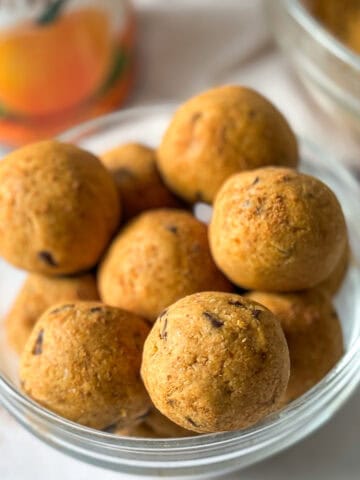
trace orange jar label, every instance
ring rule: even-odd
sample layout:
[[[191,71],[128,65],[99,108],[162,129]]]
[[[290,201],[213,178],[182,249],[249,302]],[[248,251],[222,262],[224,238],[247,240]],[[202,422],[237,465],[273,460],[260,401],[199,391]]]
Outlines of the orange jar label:
[[[27,2],[5,2],[5,6],[0,5],[0,141],[17,144],[52,135],[72,124],[105,112],[117,106],[126,95],[130,85],[132,73],[134,34],[134,19],[129,3],[121,0],[55,0],[51,1],[31,0]]]

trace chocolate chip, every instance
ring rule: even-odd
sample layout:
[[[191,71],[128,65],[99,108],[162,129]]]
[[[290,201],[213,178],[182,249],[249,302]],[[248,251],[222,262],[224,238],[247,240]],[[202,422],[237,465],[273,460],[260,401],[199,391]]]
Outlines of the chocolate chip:
[[[252,186],[256,185],[260,180],[258,176],[254,179],[254,180],[251,185]]]
[[[55,314],[60,312],[64,310],[70,309],[74,307],[74,304],[65,304],[67,305],[62,305],[52,310],[51,310],[50,314]]]
[[[151,412],[151,408],[149,408],[146,412],[141,415],[137,417],[136,416],[136,420],[140,421],[145,419],[150,413]]]
[[[168,225],[167,227],[166,225],[166,229],[175,234],[179,233],[178,232],[178,228],[176,226],[172,225]]]
[[[194,124],[203,116],[202,112],[196,112],[192,115],[191,119],[191,123]]]
[[[125,167],[123,167],[116,170],[115,173],[116,178],[120,180],[131,179],[135,177],[134,172],[129,169]]]
[[[234,393],[234,389],[229,386],[225,386],[224,388],[224,392],[229,395],[233,394]]]
[[[99,312],[103,310],[104,309],[100,306],[96,307],[93,307],[88,310],[92,313],[94,313]]]
[[[265,361],[267,358],[267,353],[263,351],[262,351],[260,355],[262,360]]]
[[[245,308],[246,306],[245,304],[237,300],[229,300],[228,303],[230,305],[237,307]]]
[[[195,201],[198,202],[206,203],[204,197],[203,193],[200,191],[196,191],[195,194]]]
[[[167,318],[165,318],[162,329],[160,336],[161,336],[161,339],[166,340],[167,338],[167,333],[166,329],[167,325]]]
[[[172,407],[174,406],[176,402],[174,402],[176,401],[172,399],[168,399],[167,398],[166,403]]]
[[[210,312],[206,311],[204,311],[203,314],[204,317],[211,322],[211,325],[215,328],[219,328],[223,326],[224,324],[224,322],[216,315]]]
[[[164,340],[168,339],[167,338],[167,330],[166,332],[167,324],[167,318],[165,318],[163,322],[162,327],[160,334],[160,338]],[[166,309],[160,314],[159,318],[162,322],[163,317],[167,314],[167,309]]]
[[[119,424],[118,423],[118,422],[111,424],[103,429],[104,432],[110,433],[114,433],[116,430]]]
[[[54,259],[51,253],[47,251],[41,251],[37,253],[39,259],[48,265],[54,267],[58,266],[57,262]]]
[[[252,315],[255,319],[259,319],[260,315],[262,311],[258,309],[253,309],[251,313]]]
[[[191,425],[195,427],[199,427],[199,425],[195,423],[191,417],[185,417],[185,421],[186,419]]]
[[[44,331],[45,330],[41,329],[38,334],[35,344],[33,348],[32,354],[35,355],[40,355],[42,352],[42,347],[43,341]]]

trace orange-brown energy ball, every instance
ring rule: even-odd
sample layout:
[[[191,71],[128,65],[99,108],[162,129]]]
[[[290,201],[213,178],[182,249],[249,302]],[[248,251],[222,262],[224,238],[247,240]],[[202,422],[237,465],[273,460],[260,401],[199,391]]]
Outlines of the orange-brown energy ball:
[[[38,273],[53,275],[74,273],[87,270],[96,264],[111,238],[120,220],[120,203],[115,183],[111,175],[95,156],[72,145],[51,140],[32,144],[10,153],[0,163],[0,255],[17,267]]]
[[[30,274],[27,278],[17,296],[13,305],[6,318],[6,324],[7,335],[10,343],[17,352],[21,353],[30,334],[36,322],[45,311],[54,304],[66,301],[89,300],[99,300],[95,275],[90,274],[68,277],[50,277],[38,274]]]
[[[279,165],[296,167],[298,160],[298,150],[296,138],[284,117],[268,100],[258,93],[248,88],[239,86],[225,86],[209,90],[185,102],[174,115],[158,150],[158,166],[167,185],[177,194],[190,202],[203,201],[211,203],[222,184],[229,176],[240,171],[271,165]]]
[[[218,266],[234,283],[245,288],[272,291],[292,291],[310,288],[328,278],[338,263],[344,250],[347,239],[345,220],[339,202],[331,190],[318,179],[286,168],[268,167],[234,175],[224,184],[216,198],[210,229],[210,243],[212,254]]]
[[[242,429],[253,425],[278,408],[280,400],[285,391],[289,376],[289,356],[285,338],[278,319],[264,307],[239,295],[215,292],[202,292],[184,298],[172,305],[158,318],[145,342],[141,372],[147,390],[155,406],[172,421],[185,428],[202,433]]]
[[[59,304],[46,311],[36,324],[27,342],[21,357],[20,370],[21,385],[27,395],[50,410],[68,419],[86,426],[101,429],[108,427],[116,422],[130,423],[147,411],[150,406],[149,398],[141,381],[139,373],[143,344],[149,329],[144,320],[133,314],[95,302],[75,302],[71,304]]]
[[[207,226],[186,211],[167,209],[160,209],[143,213],[122,230],[114,241],[100,266],[98,278],[100,296],[105,303],[132,311],[152,321],[169,305],[185,295],[211,289],[222,291],[232,291],[232,285],[216,267],[211,257],[207,237]]]
[[[156,166],[156,155],[155,150],[144,145],[133,143],[129,143],[120,146],[109,151],[102,155],[101,160],[113,175],[118,186],[122,200],[123,210],[125,219],[131,218],[145,210],[164,207],[176,207],[180,206],[180,202],[167,188],[162,181]]]
[[[343,342],[341,326],[337,315],[328,296],[323,292],[314,290],[297,293],[282,294],[261,292],[253,292],[247,297],[260,303],[270,309],[280,320],[288,345],[290,357],[290,378],[287,390],[283,400],[289,402],[297,398],[321,380],[337,362],[343,354]]]

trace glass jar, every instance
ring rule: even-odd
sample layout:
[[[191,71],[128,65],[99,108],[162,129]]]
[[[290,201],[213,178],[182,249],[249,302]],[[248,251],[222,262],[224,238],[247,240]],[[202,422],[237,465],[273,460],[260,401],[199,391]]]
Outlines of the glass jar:
[[[130,89],[133,77],[133,54],[135,25],[133,12],[129,0],[21,0],[9,0],[0,4],[0,142],[12,145],[17,145],[51,136],[72,125],[111,110],[122,102]]]

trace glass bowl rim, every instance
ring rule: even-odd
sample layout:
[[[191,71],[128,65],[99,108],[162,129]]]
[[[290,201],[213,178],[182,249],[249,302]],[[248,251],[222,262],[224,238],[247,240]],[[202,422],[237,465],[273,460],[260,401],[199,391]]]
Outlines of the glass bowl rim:
[[[337,57],[338,59],[347,64],[352,68],[358,70],[360,73],[360,55],[354,52],[339,40],[330,32],[312,15],[310,13],[300,0],[281,0],[281,2],[288,13],[296,23],[300,25],[315,42],[320,44],[331,54]]]
[[[12,384],[0,370],[0,397],[2,389],[7,392],[10,398],[36,416],[59,430],[84,439],[98,445],[102,443],[119,451],[136,452],[158,453],[165,452],[180,453],[190,449],[202,449],[206,447],[224,447],[228,445],[248,442],[262,434],[268,435],[292,421],[296,423],[305,413],[317,410],[316,406],[323,397],[330,393],[332,388],[358,357],[360,358],[360,334],[331,371],[317,384],[302,396],[289,404],[280,411],[272,414],[259,424],[245,430],[227,432],[180,438],[162,439],[131,438],[89,428],[66,419],[48,410],[25,395]],[[82,134],[86,136],[95,128],[100,130],[116,122],[124,121],[140,115],[159,114],[169,114],[179,105],[175,103],[163,103],[125,109],[102,116],[79,125],[65,132],[57,138],[61,141],[68,141]],[[327,161],[346,185],[360,197],[360,186],[355,178],[345,166],[337,162],[333,156],[329,154]],[[322,156],[326,152],[307,139],[299,138],[300,146],[304,145],[314,152],[319,152]],[[360,320],[360,302],[356,310],[356,317]],[[360,226],[355,232],[360,237]]]

